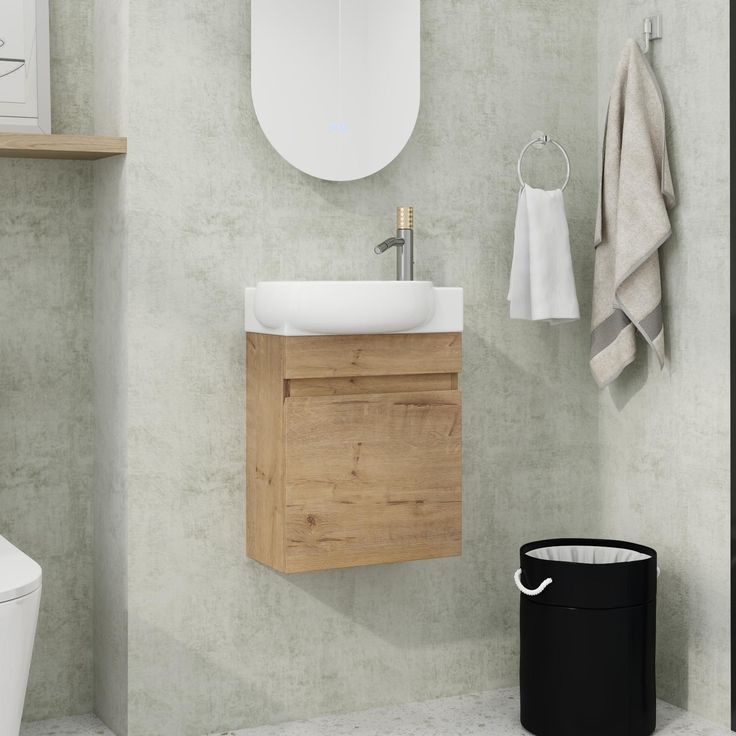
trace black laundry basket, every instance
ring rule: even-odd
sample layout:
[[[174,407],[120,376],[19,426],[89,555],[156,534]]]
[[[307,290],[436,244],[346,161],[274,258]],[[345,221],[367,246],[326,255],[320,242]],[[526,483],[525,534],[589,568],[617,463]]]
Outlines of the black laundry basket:
[[[655,729],[655,661],[657,569],[657,551],[648,547],[615,540],[574,539],[551,539],[524,544],[520,549],[521,567],[514,576],[521,594],[520,609],[520,665],[521,723],[528,731],[539,736],[648,736]]]

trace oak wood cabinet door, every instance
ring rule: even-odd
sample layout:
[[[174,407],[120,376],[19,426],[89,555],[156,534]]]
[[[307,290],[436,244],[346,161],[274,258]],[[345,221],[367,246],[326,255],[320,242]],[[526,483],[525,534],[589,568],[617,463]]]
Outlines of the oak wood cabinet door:
[[[286,571],[291,572],[439,557],[461,554],[461,403],[459,390],[396,392],[392,393],[301,397],[287,397],[284,403]]]
[[[280,336],[246,333],[246,553],[251,558],[286,573],[452,556],[461,554],[461,395],[458,389],[462,335],[455,333],[339,336]]]

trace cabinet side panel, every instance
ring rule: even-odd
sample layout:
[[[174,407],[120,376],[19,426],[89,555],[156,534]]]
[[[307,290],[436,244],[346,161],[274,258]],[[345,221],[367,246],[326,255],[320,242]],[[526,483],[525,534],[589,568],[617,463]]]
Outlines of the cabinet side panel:
[[[461,553],[461,393],[449,390],[349,396],[288,398],[285,403],[287,448],[286,467],[286,495],[287,572],[293,572],[449,556]]]
[[[298,336],[286,338],[285,375],[289,379],[351,376],[376,376],[443,373],[458,373],[461,368],[461,333],[414,333],[409,334],[354,335],[350,336]]]
[[[283,410],[284,395],[283,362],[283,337],[246,333],[246,555],[279,570],[284,570],[284,509]]]

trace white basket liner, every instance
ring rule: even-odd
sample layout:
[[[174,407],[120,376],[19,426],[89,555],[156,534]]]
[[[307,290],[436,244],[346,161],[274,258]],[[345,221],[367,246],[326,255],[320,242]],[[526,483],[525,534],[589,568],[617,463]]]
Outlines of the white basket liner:
[[[563,545],[537,548],[526,552],[528,556],[540,559],[561,562],[571,562],[589,564],[606,564],[638,561],[647,559],[651,556],[631,549],[602,546],[584,545]]]

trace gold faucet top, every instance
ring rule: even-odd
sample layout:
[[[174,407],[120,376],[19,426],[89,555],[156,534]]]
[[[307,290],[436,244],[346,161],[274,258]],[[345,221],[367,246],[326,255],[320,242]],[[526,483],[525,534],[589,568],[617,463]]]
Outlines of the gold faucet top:
[[[397,230],[408,229],[413,231],[413,207],[409,206],[397,207]]]

